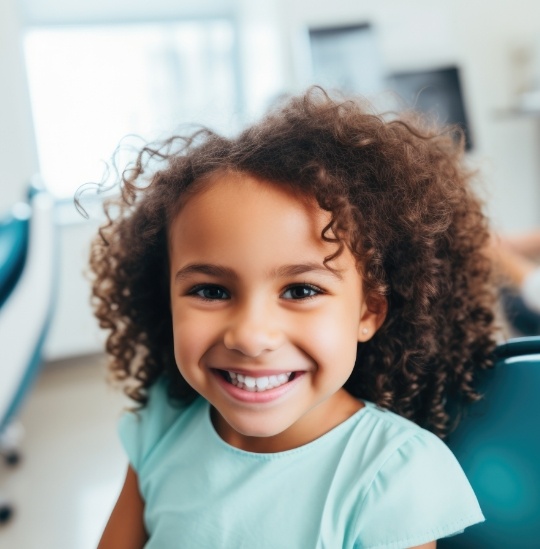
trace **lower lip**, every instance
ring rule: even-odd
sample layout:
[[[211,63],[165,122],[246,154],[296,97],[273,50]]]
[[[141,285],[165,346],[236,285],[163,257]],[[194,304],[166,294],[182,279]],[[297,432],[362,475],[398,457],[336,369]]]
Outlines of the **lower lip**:
[[[292,380],[278,387],[261,392],[252,392],[241,389],[228,382],[218,372],[213,372],[218,381],[219,385],[232,397],[236,400],[248,403],[266,403],[274,401],[280,398],[293,389],[302,378],[306,372],[295,372],[295,378]]]

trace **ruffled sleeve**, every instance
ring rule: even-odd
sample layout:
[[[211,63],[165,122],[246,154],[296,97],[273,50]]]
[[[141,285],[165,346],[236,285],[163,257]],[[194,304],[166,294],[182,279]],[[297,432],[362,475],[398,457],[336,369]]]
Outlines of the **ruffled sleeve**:
[[[404,549],[460,533],[467,527],[484,520],[476,497],[461,467],[448,447],[432,433],[422,430],[407,440],[388,457],[374,477],[366,493],[357,521],[358,549]]]
[[[178,416],[179,411],[169,404],[166,393],[166,387],[164,381],[160,379],[150,389],[148,395],[148,401],[145,407],[135,412],[127,411],[121,416],[118,427],[119,437],[131,465],[138,473],[148,457]]]

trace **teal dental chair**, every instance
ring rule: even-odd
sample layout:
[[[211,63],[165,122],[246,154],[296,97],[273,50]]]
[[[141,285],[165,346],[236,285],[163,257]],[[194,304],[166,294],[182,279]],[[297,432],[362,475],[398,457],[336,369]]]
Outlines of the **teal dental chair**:
[[[447,442],[461,464],[474,489],[486,519],[484,523],[470,527],[463,534],[438,541],[438,549],[540,549],[540,337],[528,337],[511,340],[497,349],[497,359],[495,369],[486,374],[481,390],[486,395],[483,400],[473,405],[455,432],[451,434]]]
[[[20,436],[15,428],[17,416],[24,399],[37,375],[41,361],[42,350],[51,319],[55,284],[56,243],[53,199],[45,192],[34,187],[29,194],[28,201],[16,204],[0,221],[0,455],[7,464],[15,464],[19,458],[18,444]],[[8,521],[12,514],[12,504],[0,496],[0,523]]]

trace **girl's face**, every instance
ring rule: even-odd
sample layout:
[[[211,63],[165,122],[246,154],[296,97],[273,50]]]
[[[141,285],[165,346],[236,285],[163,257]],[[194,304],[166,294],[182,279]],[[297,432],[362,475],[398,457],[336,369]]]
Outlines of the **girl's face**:
[[[346,248],[331,264],[333,273],[322,262],[337,249],[335,244],[322,241],[321,232],[331,216],[316,205],[300,200],[287,190],[244,174],[223,173],[215,176],[204,189],[188,200],[170,227],[171,300],[176,363],[185,380],[213,405],[213,422],[218,433],[229,444],[248,451],[273,452],[294,448],[317,438],[349,417],[363,405],[342,388],[354,368],[357,342],[369,339],[383,321],[384,312],[369,312],[362,291],[362,281],[351,252]]]

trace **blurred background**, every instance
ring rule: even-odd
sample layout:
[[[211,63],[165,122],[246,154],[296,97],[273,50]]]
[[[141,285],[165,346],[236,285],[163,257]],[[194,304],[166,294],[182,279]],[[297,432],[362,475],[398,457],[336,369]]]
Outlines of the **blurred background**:
[[[91,217],[83,218],[73,206],[73,195],[84,182],[99,181],[118,143],[126,136],[129,146],[165,136],[187,124],[205,124],[227,135],[260,115],[283,95],[299,92],[312,83],[368,96],[381,108],[415,107],[444,123],[460,124],[467,136],[467,163],[481,171],[481,191],[495,231],[508,236],[528,232],[540,227],[540,6],[536,0],[331,0],[200,0],[188,3],[182,0],[91,0],[0,0],[0,235],[16,222],[30,221],[28,234],[19,241],[28,249],[15,261],[0,306],[0,330],[4,331],[0,355],[0,385],[12,387],[0,391],[0,431],[13,424],[24,426],[6,444],[9,453],[16,447],[23,458],[18,466],[0,465],[0,501],[9,516],[0,528],[0,547],[94,548],[120,486],[126,462],[116,438],[115,424],[124,402],[121,396],[106,388],[102,351],[104,338],[92,317],[85,271],[90,241],[101,221],[99,196],[91,195],[83,202]],[[44,298],[40,306],[26,289],[16,312],[14,305],[18,279],[32,266],[38,274],[27,285]],[[42,211],[46,211],[55,235],[42,245],[46,230],[35,231]],[[32,365],[26,373],[9,373],[14,355],[19,362]],[[0,263],[9,264],[13,246],[0,243]],[[51,253],[38,260],[33,252],[50,246]],[[29,331],[38,335],[28,344],[18,333]],[[29,352],[20,358],[17,353],[21,347]]]

